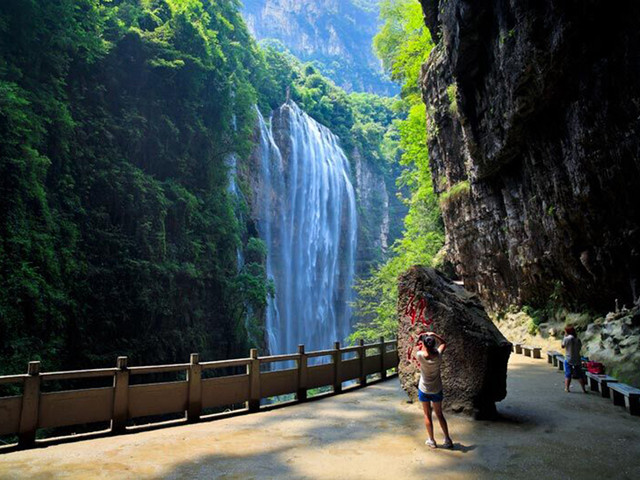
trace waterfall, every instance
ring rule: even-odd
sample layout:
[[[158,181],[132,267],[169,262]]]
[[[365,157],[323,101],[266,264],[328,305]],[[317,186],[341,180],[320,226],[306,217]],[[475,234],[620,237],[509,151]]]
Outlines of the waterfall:
[[[352,286],[354,280],[357,224],[355,194],[348,174],[349,164],[336,136],[305,114],[294,102],[289,101],[274,113],[269,127],[258,111],[260,136],[259,161],[261,166],[258,229],[268,248],[267,263],[267,274],[275,285],[275,297],[269,299],[266,322],[269,349],[272,354],[294,353],[299,344],[304,344],[308,351],[332,347],[333,341],[343,341],[350,333]]]
[[[238,159],[236,153],[228,154],[224,161],[227,169],[227,176],[228,182],[227,187],[227,191],[234,203],[234,207],[236,212],[236,217],[239,221],[244,222],[242,211],[240,204],[246,204],[246,200],[242,192],[238,187],[237,182],[237,167]],[[242,270],[245,262],[243,250],[240,246],[236,251],[237,265],[238,272]]]

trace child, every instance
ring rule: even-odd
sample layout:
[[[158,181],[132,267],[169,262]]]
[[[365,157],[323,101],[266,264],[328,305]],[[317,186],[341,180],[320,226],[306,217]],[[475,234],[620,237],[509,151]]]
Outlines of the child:
[[[419,399],[423,408],[426,429],[429,437],[425,444],[431,448],[438,448],[434,438],[432,419],[432,407],[435,412],[445,437],[443,445],[444,448],[453,448],[453,443],[449,435],[448,426],[442,411],[442,405],[443,395],[440,369],[442,360],[441,356],[446,348],[446,344],[442,338],[434,333],[430,332],[420,335],[418,342],[419,348],[415,354],[421,372],[418,390]]]

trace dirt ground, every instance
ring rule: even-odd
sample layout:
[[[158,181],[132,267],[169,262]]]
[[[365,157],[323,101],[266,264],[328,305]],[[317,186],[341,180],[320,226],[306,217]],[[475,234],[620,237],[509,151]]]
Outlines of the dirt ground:
[[[509,369],[508,396],[498,407],[504,418],[497,422],[477,422],[465,417],[448,415],[450,430],[455,443],[455,450],[431,450],[423,444],[426,438],[419,405],[407,403],[397,378],[346,394],[275,410],[210,422],[52,446],[42,449],[0,454],[0,479],[289,479],[423,479],[435,476],[439,479],[588,479],[595,478],[640,479],[640,417],[631,417],[625,410],[594,394],[583,395],[576,384],[572,394],[563,393],[563,375],[542,360],[534,360],[513,354]]]

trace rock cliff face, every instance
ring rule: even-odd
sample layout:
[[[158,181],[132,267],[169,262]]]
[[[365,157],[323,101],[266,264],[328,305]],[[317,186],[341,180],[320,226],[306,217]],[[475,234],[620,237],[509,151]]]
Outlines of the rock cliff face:
[[[427,124],[434,185],[441,199],[448,240],[448,252],[467,288],[479,293],[491,309],[514,303],[543,303],[551,296],[604,311],[612,307],[615,297],[628,305],[636,300],[640,291],[640,204],[637,193],[640,182],[640,47],[640,3],[629,0],[611,4],[595,0],[475,0],[421,0],[427,24],[438,43],[423,69],[422,84],[428,115]]]
[[[356,196],[358,203],[358,273],[367,275],[372,267],[379,263],[384,258],[389,246],[390,234],[390,198],[383,175],[375,171],[362,157],[359,151],[355,149],[350,157],[354,160]]]
[[[372,49],[372,40],[378,29],[378,0],[244,0],[243,15],[251,31],[257,39],[276,39],[303,61],[319,61],[321,71],[347,91],[363,91],[381,94],[392,94],[398,92],[398,87],[383,76],[381,66]]]

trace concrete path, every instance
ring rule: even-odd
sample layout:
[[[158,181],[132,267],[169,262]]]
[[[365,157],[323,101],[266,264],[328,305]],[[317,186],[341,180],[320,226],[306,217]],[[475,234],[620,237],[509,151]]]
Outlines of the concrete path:
[[[454,451],[430,450],[424,444],[425,436],[419,405],[406,404],[406,397],[395,379],[340,396],[266,412],[205,423],[80,442],[0,455],[0,479],[279,479],[497,479],[640,479],[640,417],[632,417],[624,410],[593,394],[563,393],[563,376],[542,360],[534,360],[513,354],[509,370],[509,395],[498,407],[505,417],[501,422],[476,422],[465,417],[449,415],[450,428],[456,447]]]

